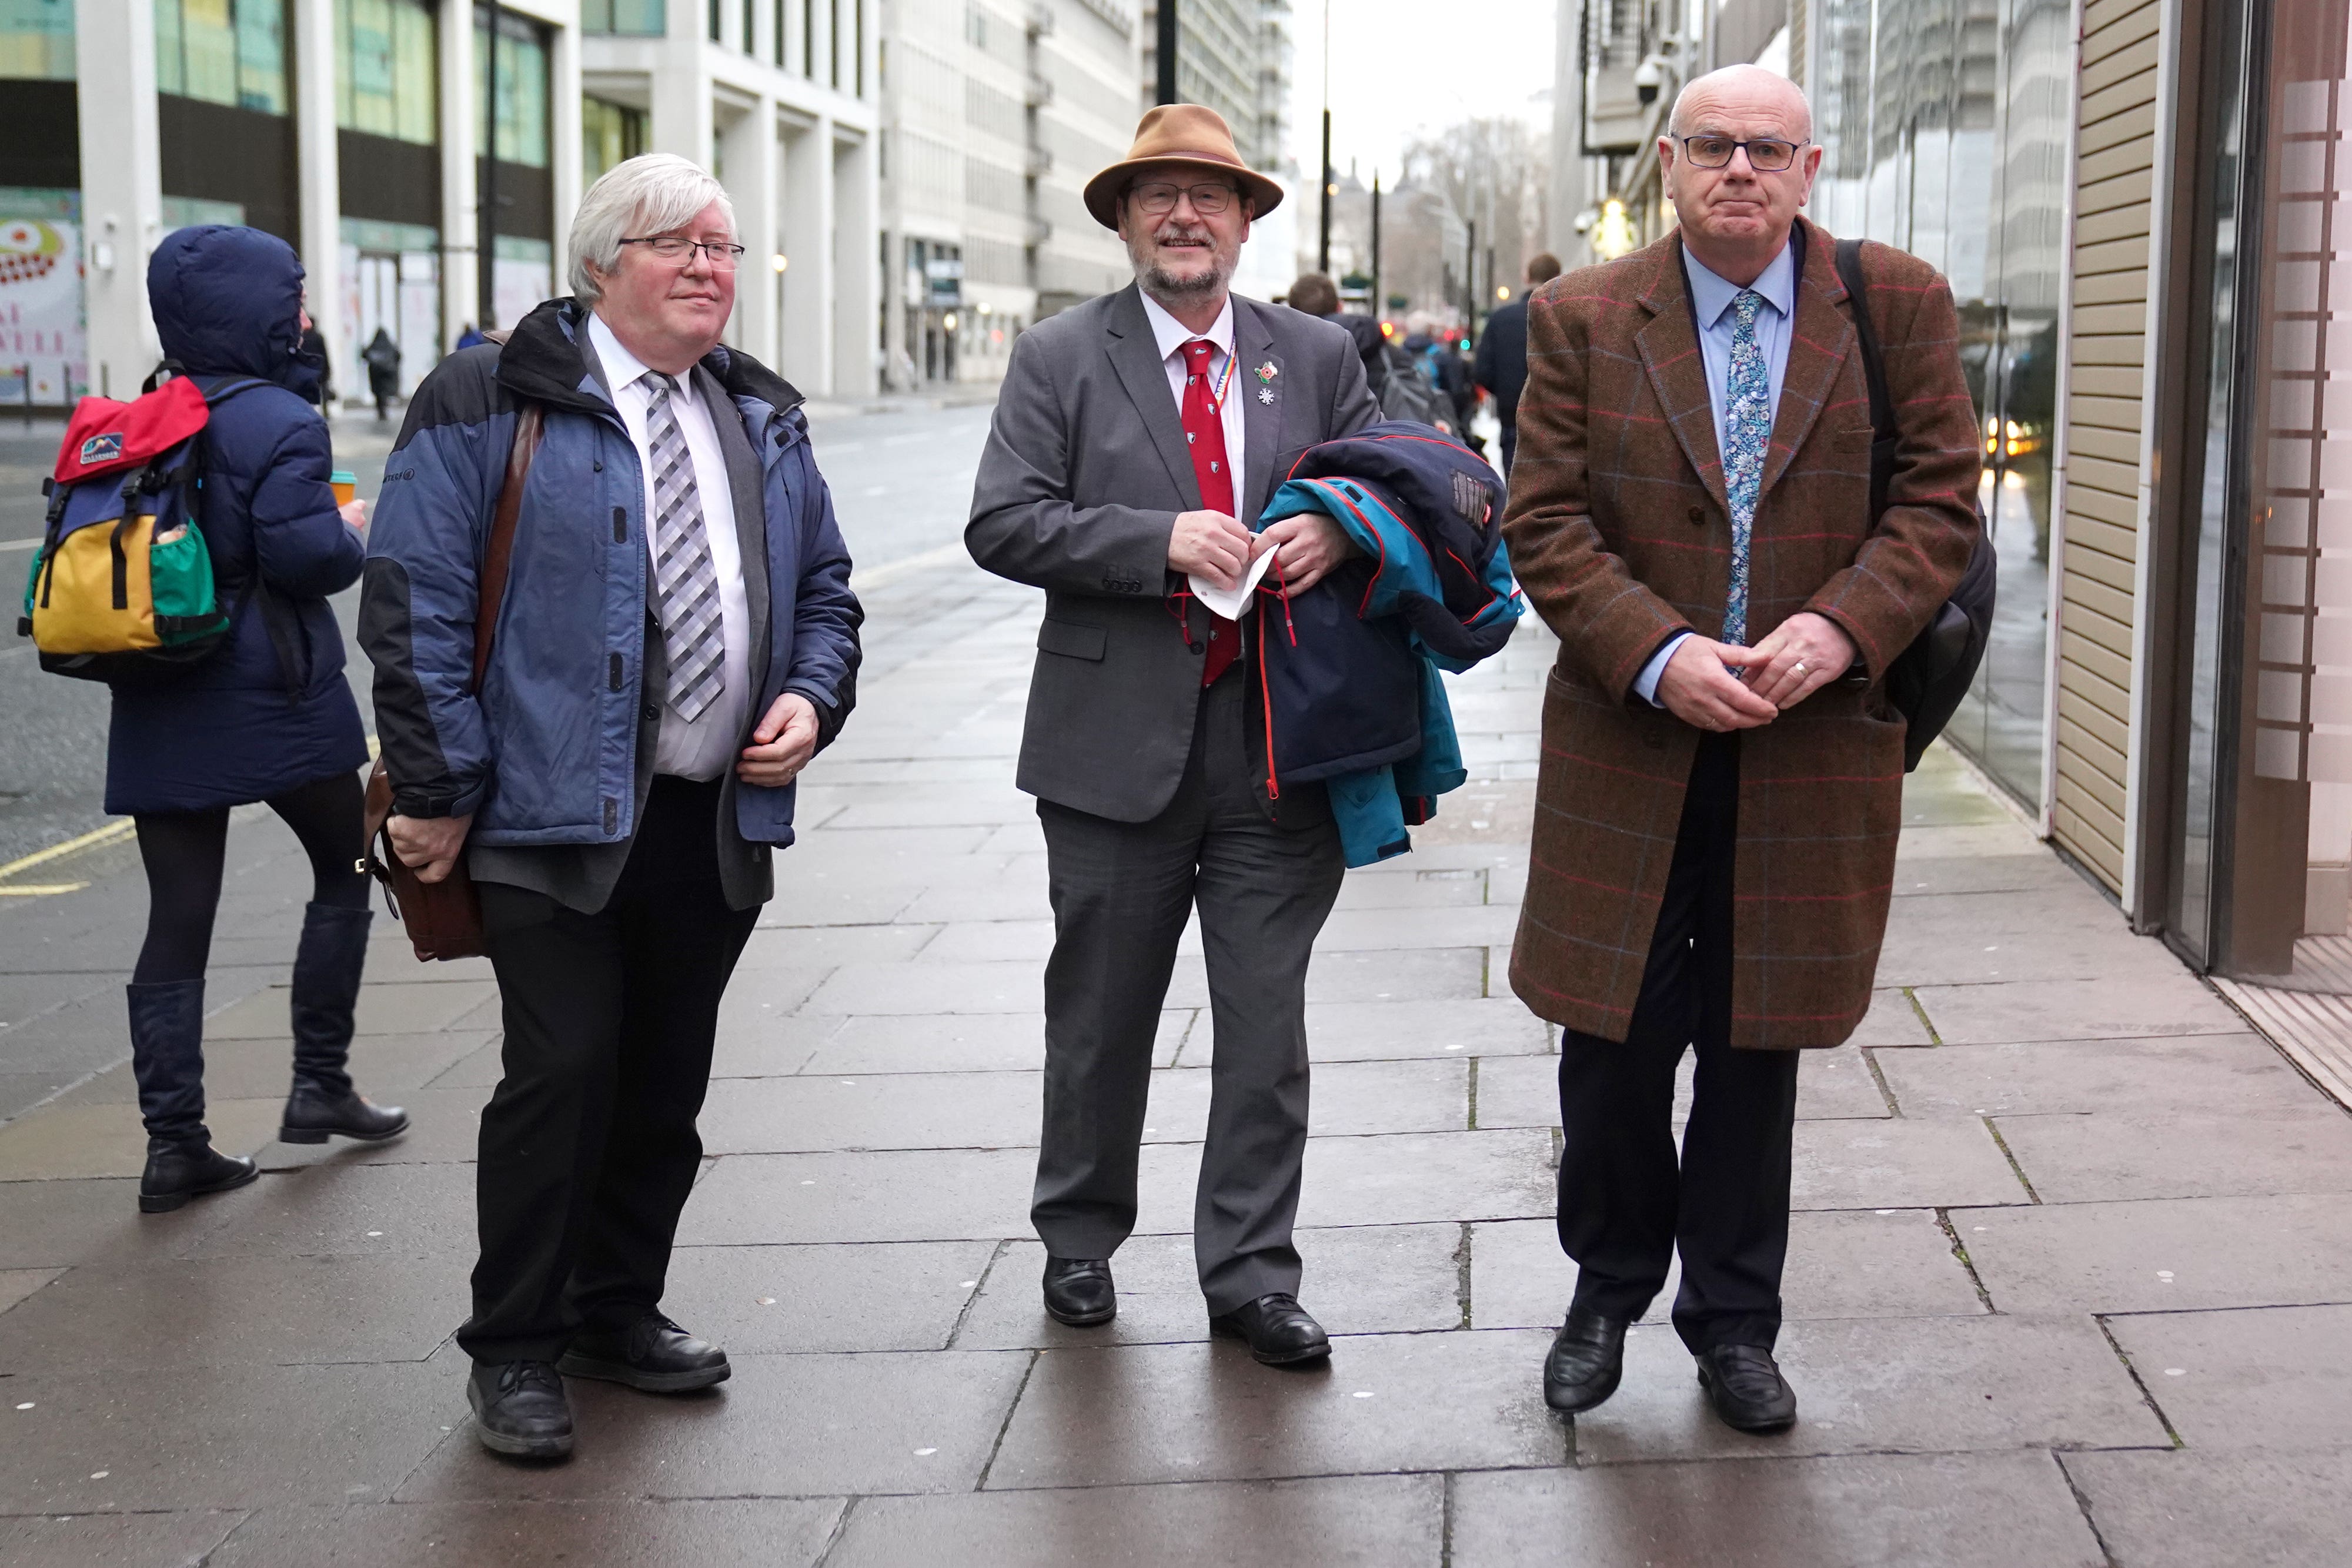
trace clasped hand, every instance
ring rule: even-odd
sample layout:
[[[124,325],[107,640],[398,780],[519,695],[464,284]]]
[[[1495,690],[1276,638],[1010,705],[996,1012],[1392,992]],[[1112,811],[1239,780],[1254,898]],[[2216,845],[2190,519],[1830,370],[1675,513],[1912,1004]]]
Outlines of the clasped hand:
[[[1184,574],[1197,573],[1226,590],[1238,586],[1253,560],[1269,552],[1276,552],[1272,572],[1286,597],[1305,592],[1358,549],[1338,523],[1321,513],[1304,513],[1282,519],[1254,537],[1237,519],[1219,512],[1203,510],[1181,513],[1175,520],[1168,553],[1169,568]]]
[[[1790,617],[1754,647],[1721,643],[1693,634],[1677,646],[1657,683],[1657,699],[1676,716],[1703,730],[1732,730],[1759,727],[1846,673],[1855,659],[1854,644],[1841,628],[1818,613],[1801,612]]]

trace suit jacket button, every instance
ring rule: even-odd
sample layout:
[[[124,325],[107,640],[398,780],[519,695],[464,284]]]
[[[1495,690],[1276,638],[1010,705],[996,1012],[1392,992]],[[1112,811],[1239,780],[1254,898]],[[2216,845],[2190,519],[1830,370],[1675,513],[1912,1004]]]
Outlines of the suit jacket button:
[[[1191,653],[1197,656],[1204,656],[1206,652],[1206,643],[1193,643],[1189,645]]]
[[[1706,513],[1704,507],[1694,505],[1688,508],[1687,516],[1690,522],[1694,524],[1703,524],[1706,519]]]
[[[1644,729],[1643,740],[1646,747],[1651,749],[1663,749],[1665,744],[1665,737],[1656,727],[1651,727]]]
[[[646,722],[656,722],[660,716],[660,708],[658,705],[649,701],[643,706],[642,716]]]

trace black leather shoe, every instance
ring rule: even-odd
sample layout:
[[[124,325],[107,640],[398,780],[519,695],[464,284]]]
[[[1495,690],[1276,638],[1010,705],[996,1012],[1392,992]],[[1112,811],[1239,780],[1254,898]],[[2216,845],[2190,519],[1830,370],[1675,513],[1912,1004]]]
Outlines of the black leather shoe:
[[[1287,1365],[1325,1358],[1331,1353],[1328,1338],[1319,1323],[1288,1293],[1277,1292],[1265,1295],[1230,1312],[1212,1316],[1209,1325],[1213,1333],[1246,1339],[1255,1359],[1266,1365]]]
[[[1063,1259],[1048,1255],[1043,1277],[1044,1305],[1050,1316],[1065,1325],[1077,1327],[1094,1326],[1109,1322],[1117,1315],[1117,1296],[1109,1265],[1107,1260]]]
[[[366,1142],[382,1142],[404,1133],[410,1124],[405,1111],[396,1106],[377,1106],[355,1092],[333,1093],[299,1081],[290,1093],[282,1114],[278,1138],[286,1144],[323,1144],[332,1134]]]
[[[681,1393],[706,1388],[728,1380],[732,1370],[724,1351],[687,1333],[659,1312],[648,1312],[625,1332],[584,1333],[577,1336],[555,1366],[565,1375],[620,1383],[646,1393]]]
[[[1619,1387],[1622,1367],[1622,1351],[1629,1322],[1582,1308],[1571,1308],[1549,1351],[1542,1369],[1545,1403],[1554,1410],[1570,1415],[1599,1406]]]
[[[572,1416],[562,1380],[552,1364],[541,1361],[519,1361],[502,1364],[477,1364],[469,1378],[467,1396],[477,1420],[478,1437],[486,1448],[500,1454],[540,1460],[567,1458],[574,1446]]]
[[[220,1155],[205,1140],[184,1142],[151,1139],[139,1194],[139,1208],[145,1213],[169,1212],[182,1207],[191,1197],[238,1187],[256,1180],[258,1171],[253,1159]]]
[[[1697,1375],[1720,1419],[1738,1431],[1763,1434],[1787,1430],[1797,1419],[1796,1399],[1769,1351],[1751,1345],[1727,1344],[1717,1346],[1696,1356]]]

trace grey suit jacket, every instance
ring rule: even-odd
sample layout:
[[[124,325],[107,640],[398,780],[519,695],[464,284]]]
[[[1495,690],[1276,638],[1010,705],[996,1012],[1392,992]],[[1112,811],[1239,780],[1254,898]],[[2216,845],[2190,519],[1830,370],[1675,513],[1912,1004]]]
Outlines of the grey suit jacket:
[[[759,458],[729,396],[709,371],[698,365],[692,371],[697,393],[712,415],[729,476],[748,610],[749,632],[748,668],[754,672],[766,668],[771,624],[762,479]],[[476,880],[526,887],[581,913],[596,913],[608,902],[634,844],[633,839],[612,844],[530,846],[471,846],[467,868]],[[744,841],[737,826],[734,774],[730,768],[722,778],[715,830],[722,889],[731,909],[753,908],[773,895],[770,845]],[[657,621],[647,614],[642,685],[648,697],[641,710],[636,740],[635,821],[640,822],[651,782],[661,708],[656,695],[667,688],[667,657]],[[609,380],[583,332],[579,347],[592,372],[610,396]],[[762,715],[747,711],[743,745]]]
[[[1038,798],[1116,821],[1144,822],[1167,807],[1181,779],[1193,736],[1209,613],[1189,601],[1192,648],[1172,615],[1170,594],[1182,580],[1166,566],[1175,516],[1202,505],[1181,419],[1137,287],[1131,286],[1049,318],[1016,340],[978,476],[966,546],[984,570],[1047,591],[1016,782]],[[1246,399],[1240,517],[1247,525],[1262,512],[1281,474],[1305,447],[1353,432],[1381,417],[1352,338],[1334,322],[1234,296],[1235,393]]]

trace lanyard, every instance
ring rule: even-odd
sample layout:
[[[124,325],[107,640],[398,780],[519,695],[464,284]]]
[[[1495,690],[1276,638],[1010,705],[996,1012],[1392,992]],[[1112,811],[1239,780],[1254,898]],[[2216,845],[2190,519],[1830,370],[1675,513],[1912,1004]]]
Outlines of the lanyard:
[[[1221,376],[1213,380],[1209,392],[1214,411],[1222,417],[1223,404],[1230,387],[1238,357],[1238,343],[1234,349],[1227,352],[1227,362]],[[1213,352],[1216,346],[1212,342]]]

